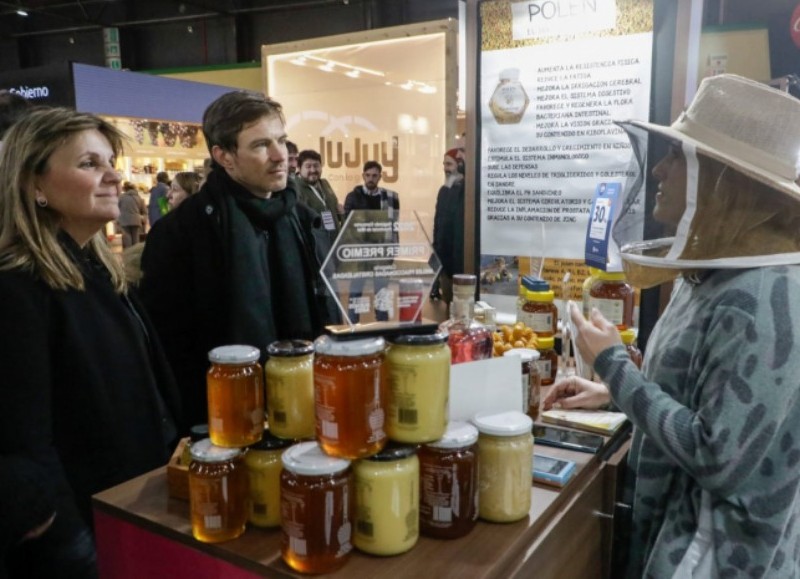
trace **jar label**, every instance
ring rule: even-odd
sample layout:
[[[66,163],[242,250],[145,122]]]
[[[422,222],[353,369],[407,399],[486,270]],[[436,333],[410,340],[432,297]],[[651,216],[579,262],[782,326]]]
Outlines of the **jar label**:
[[[589,301],[589,309],[591,312],[591,308],[597,308],[600,313],[614,325],[620,325],[624,324],[624,308],[625,304],[624,300],[599,298],[591,297]]]
[[[519,82],[514,82],[507,84],[498,86],[491,100],[498,115],[516,115],[524,112],[527,105],[527,97],[522,86]]]
[[[518,321],[520,321],[537,333],[553,334],[553,316],[552,312],[536,313],[522,311],[518,317]]]
[[[540,375],[544,377],[549,377],[551,373],[551,359],[539,359],[536,363],[539,370]]]

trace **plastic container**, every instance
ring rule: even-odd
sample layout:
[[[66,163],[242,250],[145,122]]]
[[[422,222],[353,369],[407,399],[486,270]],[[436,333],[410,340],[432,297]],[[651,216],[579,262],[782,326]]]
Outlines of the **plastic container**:
[[[451,352],[447,344],[447,335],[443,333],[422,335],[403,335],[390,339],[390,347],[386,355],[388,385],[386,405],[386,432],[389,438],[398,442],[411,443],[429,442],[441,438],[446,428],[450,381]]]
[[[357,461],[353,464],[356,498],[356,520],[353,543],[359,550],[375,555],[395,555],[408,551],[416,544],[419,534],[419,462],[413,446],[390,444],[380,452],[370,457]]]
[[[510,411],[503,413],[479,413],[471,420],[479,432],[478,448],[479,460],[479,516],[484,520],[501,523],[517,521],[528,515],[531,505],[533,450],[532,419],[521,412]]]
[[[209,436],[214,445],[226,447],[246,447],[260,440],[264,427],[264,394],[263,374],[259,361],[260,351],[255,347],[243,345],[231,345],[216,348],[209,352],[209,359],[212,364],[207,374],[207,388],[209,423]]]
[[[521,362],[522,406],[522,412],[530,416],[533,420],[537,420],[539,416],[539,409],[541,401],[541,389],[542,381],[539,371],[538,361],[540,357],[540,353],[537,350],[525,348],[515,348],[505,352],[503,356],[516,356],[520,358]]]
[[[281,554],[283,559],[292,569],[305,573],[328,573],[336,571],[345,564],[352,549],[352,528],[354,517],[354,486],[349,461],[327,456],[316,442],[305,442],[293,446],[286,450],[282,456],[283,470],[281,474],[280,500],[281,506]]]
[[[350,459],[362,458],[378,452],[386,444],[384,399],[386,395],[384,359],[385,342],[381,337],[346,341],[338,341],[324,335],[315,341],[316,354],[314,364],[316,435],[324,451],[331,456]]]
[[[629,328],[620,332],[621,339],[631,359],[639,369],[641,368],[643,360],[643,354],[635,344],[636,338],[636,330]]]
[[[597,278],[590,288],[589,309],[597,308],[604,317],[617,326],[621,330],[634,325],[634,313],[635,291],[625,280],[625,275],[621,272],[610,272],[598,270],[596,274]]]
[[[541,378],[541,386],[547,386],[551,385],[555,382],[558,370],[558,355],[554,348],[554,337],[537,337],[537,349],[540,355],[539,359],[537,362],[539,371]]]
[[[191,448],[192,461],[189,467],[189,491],[190,515],[193,537],[199,541],[209,543],[223,542],[238,537],[244,532],[248,515],[247,505],[248,499],[248,476],[242,461],[242,450],[235,448],[225,448],[213,445],[210,439],[204,439],[193,444]]]
[[[535,289],[526,291],[526,300],[522,307],[521,321],[526,325],[534,330],[537,336],[554,336],[557,330],[558,314],[558,309],[554,302],[554,293],[549,287],[547,283],[538,279],[534,285]]]
[[[422,534],[441,539],[453,539],[465,536],[475,527],[478,514],[478,468],[477,449],[478,431],[473,425],[463,422],[450,422],[441,440],[421,446],[418,452],[420,467],[420,530]]]
[[[265,366],[265,371],[268,423],[273,435],[284,438],[297,439],[309,439],[315,437],[314,380],[313,376],[314,348],[311,342],[300,340],[286,340],[274,342],[268,346],[267,351],[269,358]]]
[[[251,524],[261,527],[279,527],[281,522],[280,513],[280,476],[282,468],[281,456],[286,449],[294,444],[294,441],[273,436],[270,431],[265,429],[262,440],[248,448],[244,458],[249,478],[249,498],[248,519]]]

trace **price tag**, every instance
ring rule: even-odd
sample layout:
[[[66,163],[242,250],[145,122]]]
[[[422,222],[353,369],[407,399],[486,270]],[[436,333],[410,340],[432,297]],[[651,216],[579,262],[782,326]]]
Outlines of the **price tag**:
[[[615,211],[621,188],[621,183],[600,183],[597,187],[590,215],[586,238],[585,251],[586,264],[606,271],[608,261],[617,261],[609,259],[609,235],[614,221]]]

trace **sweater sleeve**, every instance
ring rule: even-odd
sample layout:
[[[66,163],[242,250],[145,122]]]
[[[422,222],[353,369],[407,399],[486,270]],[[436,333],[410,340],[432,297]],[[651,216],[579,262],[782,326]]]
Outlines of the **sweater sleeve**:
[[[753,473],[775,459],[775,453],[785,453],[781,460],[797,463],[800,456],[792,457],[794,443],[786,439],[791,425],[800,420],[798,408],[800,357],[790,355],[792,350],[794,321],[785,283],[776,282],[761,295],[753,296],[754,310],[750,312],[723,303],[716,305],[702,340],[694,352],[687,352],[678,344],[660,344],[667,364],[675,368],[690,367],[690,372],[674,375],[688,377],[685,384],[656,383],[647,380],[630,360],[622,345],[604,350],[595,361],[595,369],[609,387],[615,404],[655,443],[706,490],[724,495],[733,493],[743,485],[751,484]]]

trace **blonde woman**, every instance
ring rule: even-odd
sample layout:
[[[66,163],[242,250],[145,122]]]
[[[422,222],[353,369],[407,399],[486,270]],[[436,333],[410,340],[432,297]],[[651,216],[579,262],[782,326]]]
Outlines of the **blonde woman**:
[[[3,416],[0,427],[0,548],[9,577],[93,577],[97,575],[91,530],[90,495],[166,463],[177,434],[174,416],[177,408],[173,382],[150,322],[134,297],[128,294],[122,267],[107,245],[102,228],[119,215],[120,177],[114,166],[124,138],[113,126],[94,116],[65,109],[35,110],[9,130],[0,158],[0,361],[4,374],[0,382]]]

